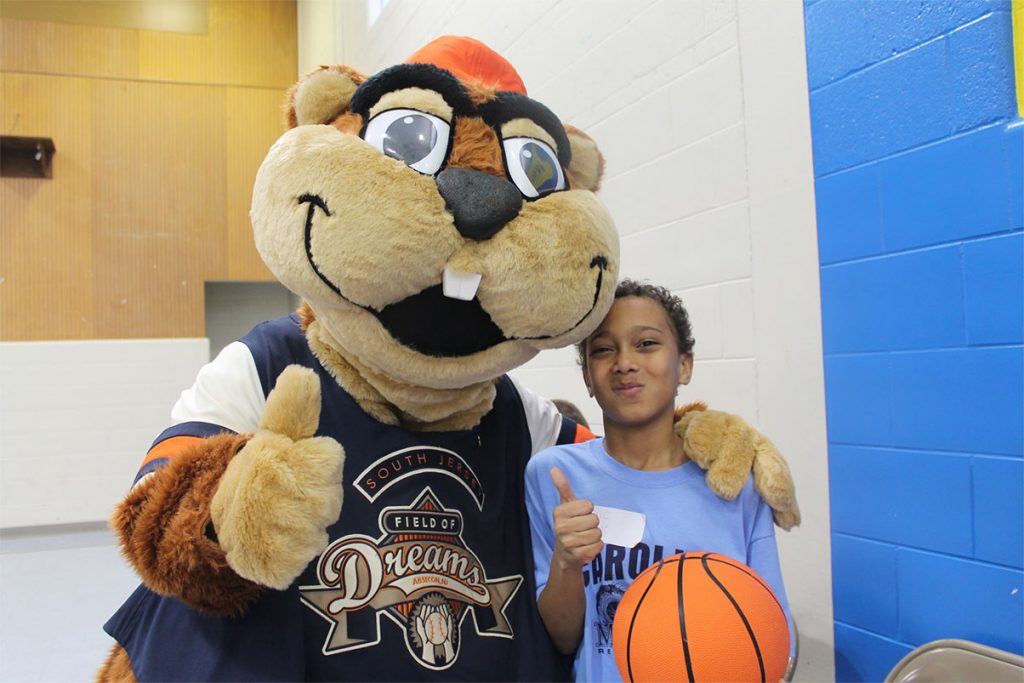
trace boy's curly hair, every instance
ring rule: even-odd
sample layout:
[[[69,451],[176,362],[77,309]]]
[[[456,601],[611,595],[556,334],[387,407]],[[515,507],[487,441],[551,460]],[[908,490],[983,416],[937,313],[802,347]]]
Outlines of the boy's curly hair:
[[[672,325],[678,348],[680,354],[691,353],[695,343],[688,313],[680,298],[674,295],[666,288],[648,283],[628,279],[624,279],[618,285],[615,292],[615,299],[632,296],[649,298],[660,304],[665,311]],[[588,338],[576,344],[578,360],[581,367],[585,366]]]

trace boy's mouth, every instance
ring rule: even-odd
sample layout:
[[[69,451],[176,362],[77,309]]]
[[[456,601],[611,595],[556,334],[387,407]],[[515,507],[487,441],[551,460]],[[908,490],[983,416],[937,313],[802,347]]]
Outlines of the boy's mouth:
[[[643,387],[643,385],[638,383],[625,383],[613,386],[613,391],[617,394],[627,397],[635,396]]]

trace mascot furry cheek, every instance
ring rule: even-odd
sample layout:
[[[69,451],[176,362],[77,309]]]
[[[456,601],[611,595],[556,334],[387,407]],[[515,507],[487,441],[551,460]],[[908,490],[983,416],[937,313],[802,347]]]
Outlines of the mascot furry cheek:
[[[214,680],[555,680],[568,674],[538,618],[523,489],[524,464],[538,450],[589,435],[505,374],[541,351],[579,342],[601,322],[613,299],[620,257],[612,219],[596,196],[604,163],[593,141],[531,98],[510,64],[475,40],[445,36],[401,64],[367,78],[348,67],[322,67],[289,92],[287,131],[271,149],[256,178],[251,215],[258,250],[275,275],[306,302],[295,315],[261,324],[206,366],[172,410],[172,424],[156,440],[130,493],[113,518],[125,554],[144,582],[105,627],[118,643],[99,679]],[[702,409],[683,414],[676,427],[689,456],[708,469],[708,481],[723,497],[735,496],[754,470],[756,484],[784,526],[799,521],[791,478],[774,446],[737,417]]]

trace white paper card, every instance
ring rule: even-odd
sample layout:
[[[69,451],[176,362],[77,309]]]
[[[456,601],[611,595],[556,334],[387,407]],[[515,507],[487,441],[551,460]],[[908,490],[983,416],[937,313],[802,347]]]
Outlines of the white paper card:
[[[604,543],[631,548],[641,541],[645,527],[645,514],[621,509],[594,505],[594,513],[599,517],[599,525]]]

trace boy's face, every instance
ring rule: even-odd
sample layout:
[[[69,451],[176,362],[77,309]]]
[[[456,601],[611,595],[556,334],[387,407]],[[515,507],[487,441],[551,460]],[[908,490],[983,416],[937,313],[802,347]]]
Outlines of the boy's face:
[[[646,297],[630,296],[616,299],[605,319],[587,341],[584,380],[605,414],[605,422],[623,426],[643,426],[673,413],[678,386],[689,383],[692,374],[693,354],[680,354],[674,329],[661,303]]]

